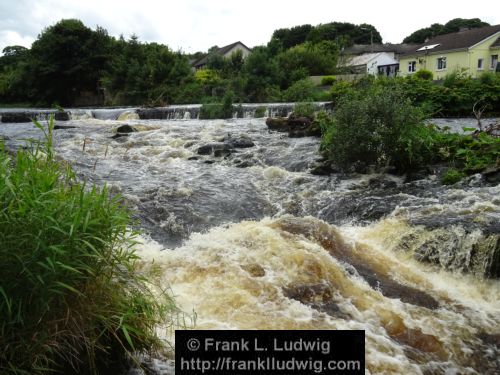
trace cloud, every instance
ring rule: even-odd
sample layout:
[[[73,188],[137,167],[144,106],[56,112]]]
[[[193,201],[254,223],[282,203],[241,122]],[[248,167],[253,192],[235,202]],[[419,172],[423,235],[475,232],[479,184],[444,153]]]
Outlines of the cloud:
[[[121,33],[127,38],[136,33],[142,41],[163,43],[175,50],[181,49],[187,52],[204,51],[214,45],[220,46],[240,40],[249,46],[264,44],[268,42],[274,30],[308,23],[313,25],[335,21],[357,23],[371,23],[381,32],[384,41],[399,42],[413,31],[436,22],[443,23],[455,17],[468,18],[478,17],[493,24],[500,24],[500,12],[491,12],[497,6],[496,0],[487,0],[473,14],[467,5],[456,4],[450,8],[448,4],[427,0],[422,0],[408,10],[403,2],[389,2],[382,3],[365,0],[353,2],[337,2],[329,0],[290,0],[286,2],[275,0],[254,0],[250,3],[231,0],[213,0],[209,1],[195,0],[174,1],[144,0],[0,0],[0,52],[6,45],[19,44],[28,47],[42,30],[63,18],[77,18],[93,29],[98,25],[105,28],[112,35],[118,37]]]

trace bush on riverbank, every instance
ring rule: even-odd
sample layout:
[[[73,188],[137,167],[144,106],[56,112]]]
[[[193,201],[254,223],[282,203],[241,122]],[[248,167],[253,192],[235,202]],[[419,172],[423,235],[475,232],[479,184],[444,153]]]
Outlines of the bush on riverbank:
[[[323,131],[322,150],[334,164],[344,169],[357,164],[382,166],[389,165],[395,166],[398,170],[405,171],[419,166],[426,162],[429,156],[428,146],[424,135],[426,131],[422,124],[423,114],[419,109],[412,106],[406,98],[399,91],[381,88],[377,88],[366,92],[361,96],[347,96],[341,99],[336,109],[334,117],[330,120],[323,118],[321,122]]]
[[[12,156],[0,148],[0,269],[0,373],[29,374],[52,372],[61,373],[108,373],[124,367],[133,352],[155,351],[164,347],[155,330],[158,324],[168,324],[176,307],[166,293],[152,293],[145,276],[136,270],[137,255],[134,251],[136,233],[129,230],[130,214],[117,197],[110,199],[106,188],[88,188],[78,183],[69,165],[64,167],[55,159],[52,147],[52,119],[46,133],[46,144],[34,144]]]
[[[402,92],[391,87],[376,86],[360,91],[354,91],[340,100],[333,117],[324,115],[318,117],[322,130],[322,152],[335,166],[347,171],[352,170],[363,171],[368,165],[379,169],[390,165],[402,174],[438,162],[446,162],[453,169],[443,178],[448,183],[453,183],[465,175],[479,172],[489,167],[499,166],[500,156],[500,138],[483,133],[476,135],[461,135],[439,130],[435,126],[423,124],[424,114],[421,109],[412,105],[410,101]]]

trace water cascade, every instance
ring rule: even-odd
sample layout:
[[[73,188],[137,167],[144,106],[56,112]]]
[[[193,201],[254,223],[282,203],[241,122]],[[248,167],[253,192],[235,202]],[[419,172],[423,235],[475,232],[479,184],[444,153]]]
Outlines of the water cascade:
[[[500,185],[487,182],[481,175],[472,176],[450,187],[443,186],[435,176],[407,179],[403,176],[373,174],[316,176],[309,173],[318,158],[319,138],[289,138],[281,133],[268,132],[264,119],[195,120],[197,108],[184,106],[171,111],[146,112],[156,120],[144,119],[145,113],[134,109],[94,110],[68,119],[64,124],[69,126],[54,131],[57,156],[71,163],[81,178],[100,185],[107,184],[112,193],[120,192],[135,212],[144,233],[138,249],[144,269],[152,265],[159,269],[162,282],[171,288],[180,307],[187,312],[196,311],[198,329],[363,329],[366,333],[367,374],[495,374],[500,366],[500,226]],[[31,123],[6,122],[3,116],[0,133],[8,148],[22,146],[25,138],[38,138],[41,134]],[[136,131],[117,135],[117,128],[126,123]],[[292,107],[267,105],[267,111],[287,111]],[[247,114],[258,109],[249,105]]]

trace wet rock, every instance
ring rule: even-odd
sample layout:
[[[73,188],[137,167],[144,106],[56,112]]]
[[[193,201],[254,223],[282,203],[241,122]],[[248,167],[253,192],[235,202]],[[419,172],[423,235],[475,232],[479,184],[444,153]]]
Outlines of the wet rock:
[[[69,113],[67,112],[56,112],[54,116],[54,119],[58,121],[69,121],[70,119]]]
[[[486,169],[481,173],[484,177],[487,182],[493,184],[499,184],[500,182],[500,167],[496,166],[498,167],[491,167]]]
[[[317,303],[322,302],[328,302],[332,300],[333,296],[332,290],[330,286],[326,284],[323,283],[319,284],[306,284],[292,285],[284,289],[284,293],[287,297],[301,302],[305,304]]]
[[[270,117],[266,119],[266,124],[269,130],[272,130],[280,132],[287,132],[289,131],[289,127],[287,119],[282,117],[274,118]]]
[[[431,263],[440,264],[445,267],[447,267],[452,263],[451,255],[459,250],[459,239],[455,233],[446,231],[435,231],[436,234],[426,241],[415,250],[414,257],[417,260]],[[451,256],[446,256],[447,254]]]
[[[198,160],[200,159],[196,156],[191,156],[193,157],[188,157],[187,160]]]
[[[250,167],[254,165],[252,162],[248,161],[243,161],[234,165],[238,168],[246,168]]]
[[[116,140],[117,139],[124,137],[128,137],[130,135],[127,133],[116,133],[116,134],[111,137],[111,138]]]
[[[216,162],[213,160],[205,160],[204,163],[207,164],[212,164]]]
[[[215,149],[213,153],[214,157],[226,157],[232,154],[230,149]]]
[[[332,287],[325,283],[319,283],[317,284],[301,284],[289,286],[283,290],[284,293],[288,298],[293,299],[312,307],[321,312],[323,312],[329,315],[344,319],[349,319],[348,315],[341,311],[337,303],[334,301]]]
[[[256,145],[255,144],[248,136],[242,135],[234,138],[229,135],[223,139],[223,142],[229,145],[230,147],[235,148],[248,148],[253,147]]]
[[[326,161],[318,163],[317,163],[311,168],[310,173],[314,175],[329,175],[333,173],[337,173],[340,171],[339,170],[335,168],[332,164]]]
[[[199,147],[197,151],[197,154],[202,155],[209,155],[214,154],[217,150],[217,152],[219,156],[228,155],[230,154],[232,149],[230,145],[223,143],[214,143],[205,145]]]
[[[296,117],[292,115],[288,118],[288,125],[291,127],[307,127],[311,125],[312,121],[312,119],[307,117]]]
[[[138,131],[132,126],[127,124],[119,126],[116,130],[116,133],[132,133]]]
[[[265,271],[261,265],[254,263],[250,263],[252,264],[242,265],[241,268],[248,272],[251,276],[256,277],[262,277],[266,275]]]
[[[33,117],[35,117],[35,114],[33,114],[22,112],[14,112],[10,113],[3,113],[1,117],[1,121],[4,123],[22,123],[31,122]]]
[[[63,125],[55,125],[54,128],[54,130],[62,130],[67,129],[78,128],[75,126],[71,126],[67,125],[69,126]]]

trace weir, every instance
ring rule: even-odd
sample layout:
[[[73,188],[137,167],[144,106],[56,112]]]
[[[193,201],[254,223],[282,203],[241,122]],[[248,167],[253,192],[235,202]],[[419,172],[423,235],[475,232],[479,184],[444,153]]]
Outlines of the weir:
[[[30,122],[34,119],[43,121],[54,115],[55,119],[60,121],[96,119],[103,120],[119,120],[124,114],[128,114],[122,119],[131,119],[138,118],[144,120],[181,120],[198,119],[202,104],[189,104],[187,105],[172,105],[164,107],[146,108],[139,107],[117,108],[83,109],[67,109],[62,111],[54,109],[0,109],[0,122],[5,123],[19,123]],[[288,117],[293,110],[295,103],[243,103],[239,104],[233,104],[234,111],[233,118],[277,117]],[[313,104],[317,111],[323,110],[330,112],[333,108],[332,102],[314,102]]]

